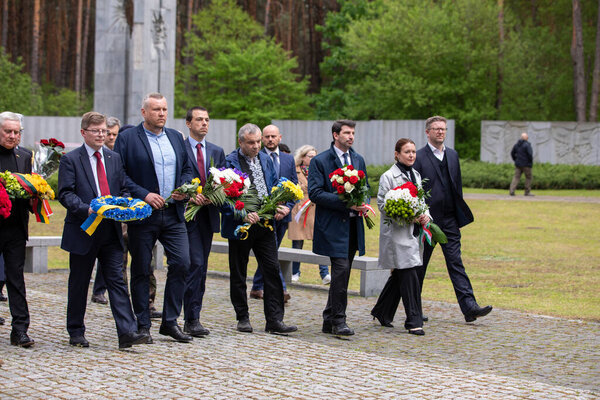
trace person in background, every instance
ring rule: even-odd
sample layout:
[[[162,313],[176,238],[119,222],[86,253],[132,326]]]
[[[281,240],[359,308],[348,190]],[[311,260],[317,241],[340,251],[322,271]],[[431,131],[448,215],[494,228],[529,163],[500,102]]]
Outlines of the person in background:
[[[292,248],[299,249],[303,249],[304,240],[312,240],[316,205],[312,203],[308,206],[300,217],[297,215],[308,200],[308,174],[310,161],[317,153],[316,149],[310,145],[304,145],[296,150],[294,157],[298,182],[302,189],[304,195],[304,199],[297,203],[292,210],[291,220],[288,227],[288,237],[292,242]],[[327,265],[319,265],[319,272],[323,284],[330,284],[331,278]],[[298,282],[300,278],[300,262],[293,262],[292,267],[292,282]]]
[[[421,305],[420,287],[416,267],[422,265],[422,257],[423,247],[418,237],[414,235],[414,224],[402,225],[387,218],[385,213],[386,195],[389,191],[410,181],[418,188],[421,184],[421,177],[412,167],[415,161],[416,155],[415,143],[410,139],[402,138],[395,145],[395,164],[380,177],[377,205],[381,213],[379,243],[379,267],[383,269],[391,269],[391,274],[383,289],[371,314],[382,326],[393,327],[392,322],[401,298],[407,315],[404,326],[410,334],[419,335],[424,335]],[[419,216],[414,222],[423,225],[429,223],[430,217],[427,213]]]
[[[519,183],[522,174],[525,173],[525,189],[524,196],[535,196],[529,192],[531,191],[533,156],[532,147],[528,140],[528,133],[523,132],[519,140],[513,147],[511,153],[511,158],[513,159],[515,166],[515,171],[513,179],[510,185],[509,192],[511,196],[515,196],[515,191]]]

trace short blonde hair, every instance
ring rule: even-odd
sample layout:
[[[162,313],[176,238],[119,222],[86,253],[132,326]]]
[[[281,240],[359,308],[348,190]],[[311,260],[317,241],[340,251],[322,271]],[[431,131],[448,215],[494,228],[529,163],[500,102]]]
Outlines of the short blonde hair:
[[[315,151],[315,154],[317,151],[313,146],[309,145],[303,145],[295,151],[294,155],[295,165],[299,167],[302,163],[302,158],[303,158],[311,151]]]

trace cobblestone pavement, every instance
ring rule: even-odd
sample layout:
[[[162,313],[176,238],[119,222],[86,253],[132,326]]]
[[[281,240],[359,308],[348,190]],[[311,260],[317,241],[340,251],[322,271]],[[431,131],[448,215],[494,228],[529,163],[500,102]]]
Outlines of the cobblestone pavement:
[[[261,399],[422,399],[600,399],[600,324],[554,318],[496,309],[490,315],[471,324],[465,323],[456,304],[425,301],[425,311],[431,321],[425,324],[426,335],[422,337],[407,334],[402,328],[403,310],[399,310],[395,328],[383,328],[368,317],[375,300],[352,296],[349,301],[348,323],[358,333],[347,341],[321,333],[321,312],[326,301],[327,291],[291,286],[292,299],[286,309],[285,322],[297,324],[299,331],[287,337],[265,334],[261,300],[249,300],[253,334],[238,333],[235,329],[234,313],[229,300],[228,280],[213,276],[208,279],[202,322],[212,333],[207,337],[183,345],[158,334],[158,322],[151,328],[155,344],[134,346],[133,350],[119,351],[114,324],[108,306],[89,303],[86,321],[90,349],[69,347],[65,324],[67,272],[63,270],[41,275],[26,274],[29,301],[32,318],[30,334],[37,344],[29,350],[9,345],[10,319],[7,303],[0,303],[0,316],[7,318],[7,325],[0,326],[0,399],[93,399],[98,398]],[[161,270],[158,274],[160,299],[165,275]]]

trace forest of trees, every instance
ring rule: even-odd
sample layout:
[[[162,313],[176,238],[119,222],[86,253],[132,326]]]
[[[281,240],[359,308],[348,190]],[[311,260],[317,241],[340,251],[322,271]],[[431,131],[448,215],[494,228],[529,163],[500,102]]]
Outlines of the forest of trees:
[[[175,116],[181,116],[187,106],[200,103],[211,109],[211,117],[250,120],[262,124],[273,118],[326,119],[345,117],[359,120],[378,119],[423,119],[435,113],[457,120],[456,147],[464,157],[478,158],[481,119],[597,121],[600,80],[600,1],[578,0],[177,0],[177,63]],[[0,107],[28,114],[49,115],[79,115],[93,106],[95,0],[0,0],[1,23],[0,86],[3,90]],[[122,0],[122,7],[130,14],[133,0]]]

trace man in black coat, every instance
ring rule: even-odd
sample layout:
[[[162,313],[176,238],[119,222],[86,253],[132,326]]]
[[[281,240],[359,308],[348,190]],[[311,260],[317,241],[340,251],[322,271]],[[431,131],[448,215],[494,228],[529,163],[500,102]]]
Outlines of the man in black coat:
[[[532,148],[528,140],[528,135],[525,131],[521,136],[520,140],[514,145],[511,154],[513,160],[515,165],[515,173],[512,181],[510,185],[509,194],[514,197],[515,191],[519,183],[522,173],[525,173],[525,196],[534,196],[530,193],[531,189],[532,173],[533,153]]]
[[[7,293],[12,320],[12,330],[10,336],[10,344],[25,347],[31,347],[35,342],[27,335],[30,319],[26,297],[26,293],[24,277],[24,267],[26,243],[28,238],[29,202],[25,199],[12,199],[12,209],[9,217],[5,219],[0,219],[0,255],[4,257]],[[31,173],[31,153],[26,152],[21,149],[17,148],[20,139],[21,125],[19,115],[11,112],[2,112],[0,116],[0,172],[8,171],[22,173]],[[0,325],[5,321],[0,318]]]
[[[461,257],[461,237],[460,228],[474,221],[472,213],[463,198],[461,174],[458,153],[444,145],[446,134],[446,118],[439,116],[428,118],[426,122],[427,145],[417,151],[417,157],[413,167],[419,172],[422,178],[427,180],[424,184],[425,191],[430,191],[431,196],[427,200],[433,220],[442,230],[448,238],[448,243],[441,245],[449,275],[453,285],[459,304],[467,322],[471,322],[486,315],[492,310],[492,306],[481,307],[477,304],[470,281],[466,273]],[[427,267],[434,248],[425,243],[423,259],[423,265],[417,268],[417,272],[422,289]]]

